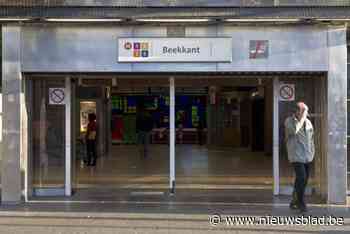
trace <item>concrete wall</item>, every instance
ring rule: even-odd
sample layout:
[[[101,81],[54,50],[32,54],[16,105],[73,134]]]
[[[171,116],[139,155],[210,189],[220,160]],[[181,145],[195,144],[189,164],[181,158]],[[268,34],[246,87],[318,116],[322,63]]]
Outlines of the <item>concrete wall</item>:
[[[166,27],[88,27],[56,27],[52,26],[42,27],[24,27],[22,35],[22,70],[29,72],[43,71],[50,72],[161,72],[181,71],[183,72],[226,71],[328,71],[327,28],[323,27],[295,27],[291,26],[277,27],[236,27],[219,25],[206,27],[186,27],[186,37],[233,37],[232,50],[233,58],[231,63],[117,63],[117,57],[118,45],[117,41],[118,37],[167,37],[167,31]],[[249,40],[269,40],[269,59],[249,59]]]

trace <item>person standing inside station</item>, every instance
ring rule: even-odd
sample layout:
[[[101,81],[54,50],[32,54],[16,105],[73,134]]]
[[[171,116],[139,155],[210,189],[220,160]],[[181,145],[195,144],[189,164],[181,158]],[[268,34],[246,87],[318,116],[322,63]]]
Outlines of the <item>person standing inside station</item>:
[[[88,116],[88,120],[89,122],[87,128],[86,136],[87,152],[87,165],[90,166],[95,166],[96,164],[97,159],[96,148],[96,141],[97,131],[96,116],[94,113],[90,113]]]
[[[137,139],[140,156],[142,158],[148,158],[150,139],[150,134],[153,128],[153,120],[151,115],[145,108],[144,103],[140,102],[138,105],[137,113],[136,118],[136,123]]]
[[[293,198],[290,204],[290,208],[299,210],[302,212],[307,212],[307,207],[304,198],[305,191],[308,181],[310,173],[310,165],[313,160],[315,152],[314,139],[314,130],[311,122],[308,118],[308,108],[306,104],[302,102],[298,102],[295,107],[295,111],[293,115],[289,117],[285,121],[285,136],[287,148],[289,162],[293,165],[295,173],[295,182],[294,187]]]

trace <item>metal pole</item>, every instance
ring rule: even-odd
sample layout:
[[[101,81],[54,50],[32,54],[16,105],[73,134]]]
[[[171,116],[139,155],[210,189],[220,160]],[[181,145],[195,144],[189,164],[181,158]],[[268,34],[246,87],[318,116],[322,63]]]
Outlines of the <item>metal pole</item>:
[[[71,81],[70,77],[66,77],[65,82],[65,136],[66,134],[65,141],[65,196],[71,196],[72,192],[71,185],[71,155]]]
[[[273,81],[273,178],[274,176],[273,191],[274,195],[279,195],[280,191],[279,170],[279,78],[274,76]]]
[[[169,125],[170,131],[170,190],[171,194],[175,194],[175,81],[174,77],[170,77],[169,79],[170,83],[170,127]]]

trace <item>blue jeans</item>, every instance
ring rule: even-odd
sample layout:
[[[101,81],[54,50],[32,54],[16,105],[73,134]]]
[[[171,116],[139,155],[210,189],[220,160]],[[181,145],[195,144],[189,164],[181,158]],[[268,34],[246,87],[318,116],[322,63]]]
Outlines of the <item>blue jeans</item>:
[[[139,132],[138,133],[138,142],[137,140],[140,156],[140,157],[147,158],[149,149],[150,139],[150,133],[148,132],[141,131]]]

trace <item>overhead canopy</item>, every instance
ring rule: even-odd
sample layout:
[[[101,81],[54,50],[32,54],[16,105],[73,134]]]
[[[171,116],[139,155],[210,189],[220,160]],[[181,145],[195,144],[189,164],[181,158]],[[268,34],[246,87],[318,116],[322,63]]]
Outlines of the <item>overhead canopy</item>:
[[[126,19],[149,18],[201,18],[205,17],[218,19],[233,18],[260,19],[269,18],[300,18],[311,19],[316,18],[339,19],[350,19],[350,6],[348,7],[214,7],[172,7],[160,8],[154,7],[150,8],[142,7],[87,7],[0,7],[0,18],[11,17],[22,17],[45,18],[51,17],[62,18],[122,18]]]
[[[0,6],[22,6],[26,7],[39,6],[53,7],[58,6],[81,6],[98,7],[102,6],[113,7],[239,7],[254,6],[258,7],[265,6],[271,7],[272,6],[350,6],[350,0],[276,0],[214,0],[216,1],[210,0],[0,0]]]

